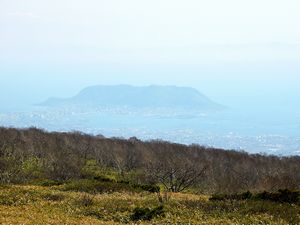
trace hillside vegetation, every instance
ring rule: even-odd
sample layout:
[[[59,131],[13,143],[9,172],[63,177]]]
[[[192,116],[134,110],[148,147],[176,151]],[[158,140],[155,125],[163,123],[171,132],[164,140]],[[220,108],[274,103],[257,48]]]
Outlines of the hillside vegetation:
[[[281,157],[261,155],[250,155],[244,152],[228,151],[193,145],[189,146],[169,143],[159,140],[142,142],[136,138],[125,139],[86,135],[78,132],[66,133],[51,133],[34,128],[26,129],[0,128],[0,224],[300,224],[300,218],[300,176],[300,157]]]
[[[48,179],[58,181],[83,178],[92,178],[104,175],[140,184],[159,184],[174,192],[190,189],[197,193],[231,193],[248,191],[276,191],[280,189],[300,189],[300,156],[286,157],[281,157],[261,155],[251,155],[244,152],[240,152],[209,148],[197,145],[187,145],[174,144],[158,140],[144,142],[134,138],[128,140],[117,138],[106,138],[102,136],[91,136],[77,132],[69,133],[50,133],[34,128],[26,129],[0,128],[0,184],[14,183],[18,184],[38,180]]]

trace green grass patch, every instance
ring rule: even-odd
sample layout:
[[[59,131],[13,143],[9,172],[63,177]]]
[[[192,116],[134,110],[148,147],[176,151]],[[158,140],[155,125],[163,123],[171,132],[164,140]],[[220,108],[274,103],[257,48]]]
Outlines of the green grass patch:
[[[6,187],[5,189],[3,188],[0,192],[0,205],[13,206],[29,204],[33,203],[38,200],[41,196],[40,193],[33,190],[19,189],[21,188],[13,187]]]

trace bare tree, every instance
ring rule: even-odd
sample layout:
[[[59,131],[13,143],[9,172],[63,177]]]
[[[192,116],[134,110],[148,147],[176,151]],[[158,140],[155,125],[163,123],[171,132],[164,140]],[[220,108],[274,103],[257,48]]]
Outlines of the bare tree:
[[[147,171],[148,175],[155,181],[159,183],[163,184],[166,189],[171,192],[180,192],[196,184],[204,176],[206,171],[208,167],[204,166],[201,167],[191,162],[185,161],[178,159],[170,159],[166,160],[159,162],[153,164],[149,164]]]

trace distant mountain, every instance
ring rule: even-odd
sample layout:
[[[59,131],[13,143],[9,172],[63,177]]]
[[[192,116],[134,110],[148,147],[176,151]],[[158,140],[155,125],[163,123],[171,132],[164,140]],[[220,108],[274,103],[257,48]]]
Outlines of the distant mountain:
[[[39,105],[46,106],[52,106],[85,105],[99,107],[118,107],[123,106],[141,108],[171,108],[182,109],[205,110],[218,110],[224,107],[214,102],[204,95],[195,89],[187,87],[167,86],[159,86],[155,85],[142,87],[138,87],[127,85],[121,85],[109,86],[100,85],[88,87],[79,92],[76,96],[64,99],[58,98],[51,98]]]

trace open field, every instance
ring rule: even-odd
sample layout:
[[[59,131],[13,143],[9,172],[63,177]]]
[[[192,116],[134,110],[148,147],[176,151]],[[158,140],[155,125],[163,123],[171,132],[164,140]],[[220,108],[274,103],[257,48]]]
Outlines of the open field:
[[[47,187],[31,185],[27,186],[12,185],[0,187],[0,224],[300,224],[300,206],[296,204],[278,203],[267,201],[251,200],[235,201],[209,201],[209,196],[198,195],[183,193],[173,193],[168,195],[168,201],[162,193],[163,210],[156,215],[150,220],[139,221],[134,220],[132,215],[137,207],[148,207],[153,210],[161,204],[156,193],[140,192],[131,192],[125,191],[106,193],[90,193],[66,190],[66,184],[58,186]]]

